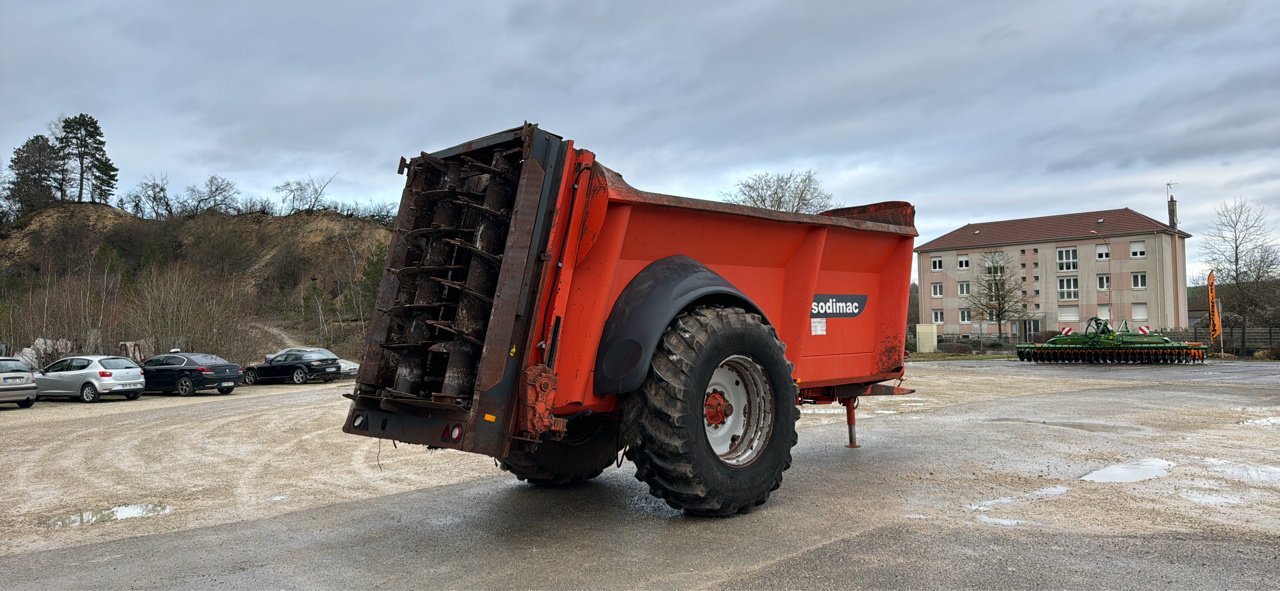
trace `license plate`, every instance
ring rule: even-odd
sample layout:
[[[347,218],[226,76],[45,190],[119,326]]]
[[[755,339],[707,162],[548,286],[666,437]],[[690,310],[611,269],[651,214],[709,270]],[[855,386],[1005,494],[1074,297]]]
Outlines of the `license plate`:
[[[23,378],[11,377],[9,378],[4,378],[4,383],[9,384],[23,383]]]
[[[336,371],[337,368],[330,367],[325,369],[328,372],[332,372]]]
[[[234,382],[222,382],[219,387],[230,387],[234,386]]]

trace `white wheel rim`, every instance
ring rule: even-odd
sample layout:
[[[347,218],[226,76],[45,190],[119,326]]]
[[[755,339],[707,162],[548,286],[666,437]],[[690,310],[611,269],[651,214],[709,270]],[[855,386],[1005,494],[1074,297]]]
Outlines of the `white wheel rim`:
[[[744,466],[754,461],[760,454],[769,440],[775,411],[772,389],[761,366],[750,358],[742,355],[733,355],[721,362],[713,372],[703,397],[702,418],[708,442],[722,463],[732,466]]]

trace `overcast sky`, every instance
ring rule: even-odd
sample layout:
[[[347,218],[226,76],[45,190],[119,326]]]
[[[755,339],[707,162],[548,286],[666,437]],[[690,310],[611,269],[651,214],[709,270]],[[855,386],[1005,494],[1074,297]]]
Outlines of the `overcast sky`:
[[[332,198],[394,201],[404,180],[394,173],[399,156],[438,149],[529,121],[576,141],[641,189],[716,199],[749,173],[812,168],[841,205],[903,199],[916,203],[922,242],[968,222],[1125,207],[1165,220],[1165,181],[1175,180],[1184,230],[1203,234],[1215,204],[1238,195],[1265,206],[1274,227],[1280,224],[1280,2],[1256,2],[724,2],[302,2],[56,1],[0,0],[0,148],[5,156],[57,116],[90,113],[101,122],[125,192],[148,174],[166,174],[177,188],[216,174],[232,179],[246,192],[267,195],[283,179],[336,174]]]

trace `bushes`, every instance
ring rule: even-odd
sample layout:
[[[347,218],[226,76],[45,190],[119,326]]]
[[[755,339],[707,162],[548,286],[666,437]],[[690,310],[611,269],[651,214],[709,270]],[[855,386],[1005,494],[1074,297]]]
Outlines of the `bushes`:
[[[939,352],[954,354],[970,354],[973,352],[973,348],[970,344],[964,343],[940,343],[936,346]]]
[[[911,353],[917,352],[917,348],[916,341],[912,340],[907,340],[905,346],[905,351]]]

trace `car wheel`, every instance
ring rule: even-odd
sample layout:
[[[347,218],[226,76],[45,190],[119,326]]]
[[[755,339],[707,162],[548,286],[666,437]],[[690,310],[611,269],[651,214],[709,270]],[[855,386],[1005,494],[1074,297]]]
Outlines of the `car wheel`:
[[[218,388],[217,391],[220,394],[225,395],[229,395],[234,391],[234,387],[228,387],[224,388]]]
[[[19,408],[31,408],[35,403],[37,399],[30,399],[16,402]]]
[[[80,391],[80,398],[83,402],[92,403],[99,401],[100,395],[96,388],[91,384],[84,384]]]
[[[245,372],[243,379],[246,385],[254,385],[258,383],[258,378],[257,374],[255,370],[250,369]]]
[[[307,383],[308,376],[306,370],[302,368],[296,368],[291,376],[293,383],[299,385]]]
[[[196,391],[193,381],[188,377],[181,377],[177,383],[177,391],[180,396],[192,396]]]
[[[130,393],[125,396],[127,400],[136,400],[140,399],[142,393],[138,392],[133,392],[135,393]]]

